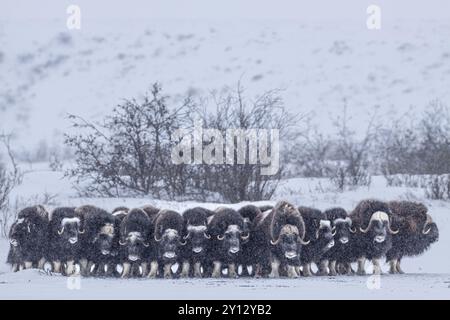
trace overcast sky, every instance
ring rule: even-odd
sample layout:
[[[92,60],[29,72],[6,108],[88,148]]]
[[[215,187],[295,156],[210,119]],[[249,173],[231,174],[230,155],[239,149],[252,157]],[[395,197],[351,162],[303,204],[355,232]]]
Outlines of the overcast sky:
[[[107,18],[144,19],[167,18],[206,18],[217,19],[240,18],[313,19],[359,19],[360,15],[365,13],[367,6],[371,4],[380,5],[384,19],[415,19],[419,18],[432,19],[450,19],[450,0],[327,0],[221,0],[128,0],[124,1],[94,0],[0,0],[0,19],[26,19],[37,18],[66,19],[65,11],[68,5],[73,4],[79,5],[82,11],[83,18],[103,19]]]

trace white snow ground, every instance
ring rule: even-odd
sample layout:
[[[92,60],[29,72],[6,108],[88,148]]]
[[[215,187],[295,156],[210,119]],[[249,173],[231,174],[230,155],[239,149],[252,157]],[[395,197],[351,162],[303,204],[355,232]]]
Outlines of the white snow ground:
[[[374,197],[386,200],[395,199],[414,199],[423,201],[428,205],[430,212],[440,229],[440,240],[424,255],[414,258],[406,258],[403,262],[403,269],[409,274],[393,276],[386,274],[379,277],[322,277],[291,279],[192,279],[162,280],[131,279],[127,280],[117,279],[67,278],[56,275],[50,276],[36,270],[28,270],[12,274],[5,263],[8,246],[6,239],[0,240],[0,299],[24,298],[29,299],[226,299],[398,299],[450,299],[450,257],[447,252],[450,241],[450,203],[425,200],[421,189],[386,187],[382,177],[375,177],[370,188],[360,188],[356,190],[337,193],[330,190],[325,181],[316,179],[295,179],[284,182],[278,191],[276,198],[285,198],[297,204],[314,206],[323,209],[337,204],[351,210],[361,198]],[[24,183],[16,190],[13,197],[20,196],[23,203],[31,203],[45,192],[55,196],[54,205],[77,205],[89,203],[109,209],[119,205],[136,206],[151,203],[161,207],[168,207],[181,211],[199,204],[194,202],[170,202],[147,199],[80,199],[67,180],[62,179],[61,173],[48,171],[45,164],[35,165],[33,171],[25,175]],[[220,204],[208,203],[202,205],[214,208]],[[237,208],[244,204],[232,204]],[[387,265],[383,265],[383,270],[387,272]]]

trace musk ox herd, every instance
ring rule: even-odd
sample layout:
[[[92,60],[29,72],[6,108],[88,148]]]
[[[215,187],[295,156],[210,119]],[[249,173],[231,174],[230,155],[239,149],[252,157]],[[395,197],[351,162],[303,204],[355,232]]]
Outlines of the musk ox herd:
[[[366,259],[372,262],[374,274],[381,274],[380,260],[385,257],[390,266],[390,274],[403,273],[400,265],[403,257],[419,255],[428,249],[430,245],[438,240],[438,229],[423,204],[409,201],[398,201],[386,202],[371,199],[362,201],[350,212],[338,207],[323,211],[307,207],[297,207],[286,201],[280,201],[274,206],[263,206],[247,205],[237,210],[221,206],[214,211],[201,207],[191,208],[181,214],[175,211],[146,206],[132,209],[121,207],[109,212],[95,206],[67,207],[56,208],[50,214],[44,207],[39,205],[21,210],[10,231],[10,249],[7,260],[14,271],[32,268],[38,268],[68,276],[73,275],[126,278],[131,277],[165,278],[180,277],[285,277],[365,274]],[[352,263],[356,263],[357,269],[353,270]],[[315,263],[317,271],[310,267]]]

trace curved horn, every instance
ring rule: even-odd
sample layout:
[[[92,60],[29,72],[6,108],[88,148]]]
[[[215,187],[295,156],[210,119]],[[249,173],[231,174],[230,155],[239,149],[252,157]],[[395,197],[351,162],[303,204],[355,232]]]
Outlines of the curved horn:
[[[148,247],[151,245],[149,243],[143,242],[144,247]]]
[[[356,233],[356,228],[354,227],[350,227],[349,230],[351,233]]]
[[[275,242],[272,238],[270,241],[271,245],[275,245],[274,246],[278,245],[279,241],[280,243],[280,238],[278,238]]]
[[[80,234],[84,234],[86,230],[84,228],[83,230],[79,229],[78,230],[79,235]]]
[[[163,239],[161,238],[158,239],[155,233],[154,238],[154,240],[157,242],[159,242]]]
[[[205,238],[209,240],[210,238],[211,240],[211,236],[209,235],[205,232],[204,233]]]
[[[119,243],[122,247],[123,246],[126,245],[126,241],[122,241],[120,238]]]
[[[299,241],[302,245],[307,245],[312,241],[309,240],[305,242],[304,240],[300,238]]]
[[[364,229],[361,227],[359,228],[361,232],[365,234],[366,233],[369,231],[373,223],[373,217],[371,217],[371,218],[368,225],[366,229]]]
[[[183,246],[187,244],[187,242],[183,240],[179,240],[179,244]]]
[[[183,237],[183,240],[188,240],[186,239],[190,238],[191,234],[189,231],[188,234]]]
[[[319,233],[320,229],[316,230],[315,236],[317,240],[319,237]]]
[[[246,236],[242,235],[241,237],[242,241],[243,239],[244,241],[249,239],[250,235],[250,234],[248,231]]]
[[[422,230],[422,234],[426,235],[431,231],[431,227],[427,229],[426,228],[431,222],[432,224],[432,220],[431,216],[427,215],[427,217],[426,221]]]
[[[336,227],[333,227],[331,233],[332,231],[332,235],[335,236],[337,232]]]
[[[64,226],[60,229],[62,230],[57,230],[58,234],[58,235],[62,235],[64,231]]]
[[[224,240],[225,236],[223,235],[224,236],[219,236],[218,234],[217,239],[217,240],[221,241]]]
[[[387,225],[387,226],[389,233],[394,235],[399,233],[399,229],[394,231],[394,230],[391,229],[391,226],[389,221]]]

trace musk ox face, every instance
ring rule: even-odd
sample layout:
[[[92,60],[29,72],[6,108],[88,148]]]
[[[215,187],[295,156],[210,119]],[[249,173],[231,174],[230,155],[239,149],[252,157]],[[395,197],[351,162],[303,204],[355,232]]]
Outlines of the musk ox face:
[[[315,234],[316,240],[320,248],[324,251],[328,250],[334,246],[335,244],[334,239],[335,231],[336,230],[332,231],[331,222],[328,220],[323,219],[318,221],[318,224],[317,229]]]
[[[279,234],[278,239],[274,240],[271,240],[271,244],[276,247],[283,257],[289,260],[299,259],[299,254],[301,250],[301,239],[298,228],[293,225],[287,224],[282,227]]]
[[[373,213],[370,219],[368,226],[365,228],[361,227],[360,230],[361,232],[371,239],[373,239],[374,244],[381,244],[385,242],[388,237],[393,234],[397,234],[399,232],[391,229],[389,217],[387,213],[380,211],[376,211],[378,212]]]
[[[194,225],[188,224],[186,228],[187,235],[183,238],[191,248],[194,255],[200,254],[204,253],[208,240],[212,238],[207,233],[207,225]]]
[[[430,244],[437,241],[439,237],[439,232],[436,223],[434,223],[430,215],[427,214],[426,217],[426,221],[425,221],[421,230],[421,238],[423,239]]]
[[[352,220],[348,217],[344,218],[338,218],[332,221],[333,226],[332,231],[335,241],[336,242],[337,242],[341,245],[346,245],[348,244],[350,240],[351,234],[356,232],[355,228],[352,225]]]
[[[93,244],[97,252],[99,252],[103,255],[109,255],[111,252],[114,242],[115,229],[114,224],[110,223],[106,223],[103,227],[102,226],[99,232],[95,237],[93,241]]]
[[[147,247],[150,245],[146,242],[144,237],[141,232],[133,231],[128,233],[124,236],[122,238],[118,243],[125,248],[126,255],[129,260],[133,262],[141,260]]]
[[[35,225],[31,223],[28,219],[23,218],[19,218],[11,227],[9,235],[10,244],[14,247],[19,247],[21,243],[22,244],[29,239],[30,241],[33,236],[34,233],[36,233]]]
[[[179,255],[180,246],[187,244],[181,237],[177,230],[170,228],[161,231],[162,236],[158,239],[155,234],[155,239],[159,245],[159,253],[162,258],[167,262],[176,260]]]
[[[222,235],[218,235],[216,239],[220,241],[223,252],[227,252],[228,256],[234,256],[238,254],[241,250],[241,246],[242,242],[248,241],[249,237],[249,233],[244,231],[239,226],[234,224],[230,224]]]
[[[77,217],[66,217],[61,220],[57,233],[64,243],[71,245],[74,245],[78,243],[79,238],[79,234],[85,233],[84,232],[80,227],[81,223],[79,218]]]

